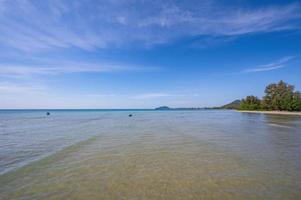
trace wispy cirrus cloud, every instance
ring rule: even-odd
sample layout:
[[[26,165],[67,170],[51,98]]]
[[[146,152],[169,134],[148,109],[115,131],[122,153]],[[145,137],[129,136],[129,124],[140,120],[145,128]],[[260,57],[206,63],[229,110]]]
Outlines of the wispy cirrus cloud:
[[[132,98],[137,99],[150,99],[157,98],[168,97],[175,96],[175,95],[167,93],[142,93],[144,94],[140,94],[132,96]]]
[[[299,2],[285,5],[269,5],[253,8],[247,8],[240,5],[228,6],[215,0],[203,1],[195,1],[187,3],[174,0],[166,2],[158,1],[142,1],[138,0],[110,1],[101,0],[97,1],[89,0],[81,1],[77,0],[73,1],[48,0],[44,1],[20,0],[12,1],[2,0],[0,12],[0,41],[3,46],[27,52],[37,52],[56,49],[77,48],[87,51],[91,51],[100,48],[107,48],[126,45],[133,43],[140,45],[153,45],[166,42],[180,37],[187,36],[209,35],[214,36],[236,36],[255,33],[262,33],[285,30],[300,30],[301,8]]]
[[[45,89],[46,88],[40,85],[24,84],[20,84],[9,82],[0,82],[0,94],[9,93],[15,93],[22,94],[26,93],[27,94],[36,94],[44,92]]]
[[[132,94],[131,98],[136,99],[149,99],[166,98],[171,97],[175,98],[188,97],[197,97],[200,95],[196,93],[191,94],[181,93],[175,93],[159,92],[155,92],[153,93],[145,93],[133,95]]]
[[[20,77],[24,77],[36,75],[54,75],[70,73],[101,73],[116,72],[133,71],[137,72],[142,71],[150,71],[159,69],[154,67],[142,67],[132,66],[108,64],[87,63],[71,62],[62,62],[59,64],[54,64],[30,65],[22,64],[18,65],[6,64],[0,64],[0,76],[7,77],[13,77],[17,78]]]
[[[263,65],[258,66],[241,71],[244,73],[250,73],[263,72],[270,71],[286,67],[286,64],[290,61],[296,57],[294,56],[286,56],[288,57],[284,57],[276,61]]]
[[[120,94],[115,93],[97,94],[85,94],[84,96],[92,97],[96,97],[96,98],[100,97],[105,98],[113,97],[122,98],[127,98],[133,100],[149,100],[167,98],[171,97],[176,98],[194,97],[199,97],[199,95],[198,93],[188,94],[184,92],[185,93],[181,93],[163,92],[147,92],[145,93],[128,94],[122,93],[118,93]]]

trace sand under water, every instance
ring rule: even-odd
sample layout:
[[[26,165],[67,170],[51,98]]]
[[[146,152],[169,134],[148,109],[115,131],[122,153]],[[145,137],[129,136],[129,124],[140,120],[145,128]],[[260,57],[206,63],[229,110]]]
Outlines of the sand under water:
[[[9,138],[1,141],[1,148],[9,154],[28,149],[36,154],[31,154],[30,162],[19,161],[20,165],[6,163],[2,168],[4,173],[0,176],[0,199],[148,199],[301,199],[301,118],[293,116],[282,116],[260,115],[227,111],[138,111],[132,112],[134,117],[128,118],[128,111],[109,112],[99,111],[86,113],[80,112],[66,113],[52,113],[50,118],[39,119],[41,126],[48,126],[47,133],[43,133],[44,137],[49,138],[49,142],[57,144],[56,150],[46,146],[48,155],[45,149],[41,149],[41,143],[46,141],[37,139],[23,149],[11,150],[18,139],[11,143],[11,147],[3,146],[9,142]],[[3,131],[10,131],[15,137],[22,133],[9,128],[11,122],[2,115],[0,118]],[[65,132],[55,133],[55,137],[61,138],[65,136],[61,143],[51,135],[52,131],[60,131],[60,127]],[[20,129],[31,129],[34,123],[26,121]],[[27,120],[35,121],[37,113],[32,114]],[[87,132],[91,133],[86,137],[78,136]],[[68,129],[61,127],[63,122],[68,125]],[[7,160],[12,156],[0,154]],[[33,155],[39,155],[36,159],[32,159]],[[31,140],[24,136],[23,140]],[[72,115],[72,120],[67,117]],[[34,134],[40,135],[38,131]]]

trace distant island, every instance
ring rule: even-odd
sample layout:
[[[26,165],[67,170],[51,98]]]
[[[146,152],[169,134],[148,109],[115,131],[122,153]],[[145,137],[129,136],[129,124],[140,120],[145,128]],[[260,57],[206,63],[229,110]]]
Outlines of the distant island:
[[[167,106],[162,106],[155,108],[155,110],[196,110],[207,109],[205,108],[197,108],[199,107],[193,108],[195,107],[187,108],[180,108],[182,107],[178,108],[171,108]]]
[[[163,106],[155,108],[155,110],[170,110],[171,108],[167,106]]]
[[[161,106],[154,109],[157,110],[193,110],[216,109],[230,109],[242,111],[262,112],[271,113],[278,111],[283,112],[281,113],[294,112],[301,111],[301,94],[299,91],[295,91],[293,85],[288,84],[281,80],[277,83],[273,83],[268,85],[265,90],[265,96],[261,99],[255,96],[251,95],[241,100],[236,100],[228,104],[222,106],[216,107],[205,107],[201,108],[197,107],[185,108],[171,108],[167,106]]]
[[[218,107],[213,107],[210,109],[234,109],[236,110],[240,108],[240,106],[241,100],[234,100],[234,101],[228,104]]]
[[[228,104],[222,106],[216,107],[187,107],[173,108],[166,106],[161,106],[154,109],[157,110],[198,110],[215,109],[239,109],[241,101],[242,100],[236,100]]]
[[[236,100],[228,104],[222,106],[216,107],[188,107],[173,108],[166,106],[161,106],[154,109],[157,110],[198,110],[215,109],[239,109],[241,101],[242,100]]]

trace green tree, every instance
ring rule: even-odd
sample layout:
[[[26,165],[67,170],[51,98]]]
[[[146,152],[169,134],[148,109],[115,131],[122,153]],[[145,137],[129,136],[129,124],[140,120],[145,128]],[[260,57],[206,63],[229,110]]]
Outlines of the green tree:
[[[290,103],[290,107],[292,111],[301,111],[301,93],[297,91],[298,92],[295,92],[292,99]]]
[[[301,93],[297,91],[295,93],[294,89],[294,86],[286,83],[282,80],[277,83],[273,83],[267,86],[265,90],[265,97],[264,95],[262,102],[261,100],[254,96],[248,96],[244,99],[241,101],[239,109],[244,110],[256,110],[260,109],[271,110],[279,110],[284,111],[282,110],[291,111],[301,111]]]
[[[244,100],[243,98],[240,104],[240,109],[243,110],[257,110],[261,108],[261,103],[260,99],[255,96],[247,96]]]
[[[276,84],[274,83],[267,86],[265,90],[265,95],[263,98],[262,104],[264,109],[269,110],[284,110],[291,111],[298,110],[300,106],[300,93],[296,92],[294,92],[294,86],[288,84],[281,80],[281,81]]]

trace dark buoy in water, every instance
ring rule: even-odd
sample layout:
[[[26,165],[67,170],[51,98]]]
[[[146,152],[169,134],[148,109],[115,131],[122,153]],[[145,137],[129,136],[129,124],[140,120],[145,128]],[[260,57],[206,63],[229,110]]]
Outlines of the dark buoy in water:
[[[46,115],[50,115],[50,112],[47,112]]]
[[[132,117],[132,114],[127,115],[130,117]]]

